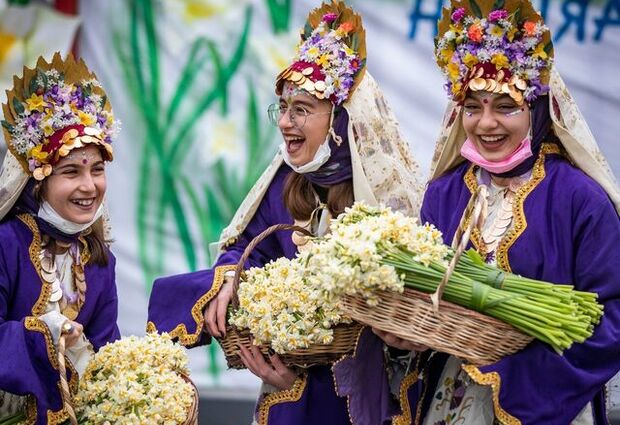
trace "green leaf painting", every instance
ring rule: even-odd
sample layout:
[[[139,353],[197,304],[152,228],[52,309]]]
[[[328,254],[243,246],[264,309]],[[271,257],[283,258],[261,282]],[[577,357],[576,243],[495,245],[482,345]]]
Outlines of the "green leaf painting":
[[[184,269],[188,271],[209,267],[215,259],[209,247],[215,242],[248,192],[271,160],[275,151],[276,132],[263,117],[262,96],[253,75],[245,75],[241,71],[247,58],[255,5],[245,5],[235,29],[236,34],[225,43],[202,35],[187,40],[187,55],[181,59],[178,76],[168,76],[163,65],[162,34],[158,32],[162,3],[152,0],[132,0],[125,3],[128,25],[112,34],[114,47],[122,72],[124,87],[139,116],[139,122],[131,125],[141,127],[140,151],[137,160],[137,185],[135,217],[138,237],[137,246],[146,289],[149,294],[154,279],[167,273],[165,260],[173,248],[169,246],[171,231],[181,248],[185,262]],[[202,130],[214,127],[213,120],[232,120],[233,116],[243,135],[235,149],[245,153],[245,161],[231,163],[222,157],[216,159],[196,176],[193,153],[201,145],[208,143]],[[291,0],[265,0],[264,6],[267,10],[273,34],[289,31]],[[223,365],[218,364],[218,345],[212,344],[208,349],[210,375],[216,379]],[[231,110],[230,88],[234,81],[235,88],[245,87],[245,106]]]

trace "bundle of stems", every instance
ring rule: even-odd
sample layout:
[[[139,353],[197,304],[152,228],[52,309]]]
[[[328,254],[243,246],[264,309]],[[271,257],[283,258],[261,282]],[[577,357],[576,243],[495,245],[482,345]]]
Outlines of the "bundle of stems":
[[[2,418],[0,418],[0,425],[16,425],[21,423],[26,420],[26,416],[22,413],[17,413],[13,415],[8,417]]]
[[[529,335],[548,344],[559,354],[570,347],[573,342],[582,342],[592,335],[594,325],[598,323],[603,312],[603,307],[596,302],[597,294],[573,290],[572,285],[558,285],[534,280],[503,272],[495,267],[484,263],[477,253],[466,252],[461,257],[455,270],[450,277],[443,293],[444,300],[501,320]],[[414,260],[415,254],[401,247],[395,246],[379,245],[384,264],[393,266],[402,278],[406,287],[426,293],[434,293],[442,280],[447,268],[444,264],[433,262],[426,266]]]

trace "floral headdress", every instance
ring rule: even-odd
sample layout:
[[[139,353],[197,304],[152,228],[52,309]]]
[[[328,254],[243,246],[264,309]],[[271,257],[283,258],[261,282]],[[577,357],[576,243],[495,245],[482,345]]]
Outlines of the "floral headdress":
[[[332,4],[326,3],[311,12],[301,33],[301,41],[297,48],[297,53],[292,64],[279,74],[276,81],[276,93],[280,96],[285,81],[291,82],[319,99],[329,99],[334,105],[339,105],[346,101],[364,75],[366,58],[365,33],[362,23],[361,17],[339,0],[332,0]]]
[[[519,105],[524,101],[531,102],[549,91],[548,83],[553,59],[553,49],[549,30],[539,13],[535,10],[529,0],[452,0],[450,9],[444,7],[442,19],[438,22],[438,36],[435,41],[435,55],[437,63],[448,79],[446,89],[451,97],[458,102],[463,101],[468,90],[509,94]]]
[[[53,166],[73,149],[92,144],[100,147],[105,160],[111,161],[113,157],[112,140],[118,129],[111,110],[110,102],[94,74],[90,72],[82,60],[76,61],[70,54],[64,62],[59,53],[55,53],[52,63],[48,63],[40,57],[34,69],[24,68],[22,79],[15,76],[13,89],[7,92],[7,103],[2,105],[4,117],[2,125],[9,150],[19,160],[25,172],[40,181],[51,174]]]

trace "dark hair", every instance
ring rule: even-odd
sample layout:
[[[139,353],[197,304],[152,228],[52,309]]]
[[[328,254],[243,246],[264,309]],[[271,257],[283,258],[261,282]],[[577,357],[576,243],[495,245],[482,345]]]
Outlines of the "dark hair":
[[[313,212],[316,208],[316,192],[311,183],[301,174],[291,172],[287,177],[283,193],[283,202],[295,220],[309,220]],[[352,180],[349,179],[339,183],[332,185],[327,188],[327,207],[332,216],[334,217],[344,212],[344,209],[352,205],[354,201],[354,196]]]

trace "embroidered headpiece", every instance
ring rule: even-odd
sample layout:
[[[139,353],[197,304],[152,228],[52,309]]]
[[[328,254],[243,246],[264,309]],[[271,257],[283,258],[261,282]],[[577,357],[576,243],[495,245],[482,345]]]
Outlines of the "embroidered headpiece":
[[[365,39],[365,31],[362,25],[362,18],[340,0],[332,0],[331,4],[326,3],[311,12],[301,33],[301,41],[297,47],[297,53],[292,64],[279,74],[276,81],[276,93],[280,96],[285,81],[291,82],[319,99],[329,99],[334,105],[339,105],[346,101],[361,80],[365,71],[366,52]]]
[[[22,165],[25,171],[37,180],[42,180],[51,174],[53,166],[73,149],[92,144],[100,147],[105,160],[111,161],[113,157],[112,138],[116,135],[118,127],[111,110],[111,106],[103,89],[93,73],[89,71],[83,60],[76,61],[71,54],[64,62],[57,52],[50,64],[40,57],[35,68],[31,69],[25,67],[22,78],[14,77],[13,89],[7,92],[7,103],[2,105],[4,117],[2,124],[5,138],[9,149]]]
[[[451,97],[458,102],[463,101],[468,90],[508,94],[518,103],[531,102],[539,96],[547,93],[551,66],[553,61],[553,48],[549,30],[539,13],[535,10],[529,0],[451,0],[450,8],[444,8],[442,18],[438,24],[438,35],[435,41],[435,57],[439,66],[447,77],[446,89]]]

